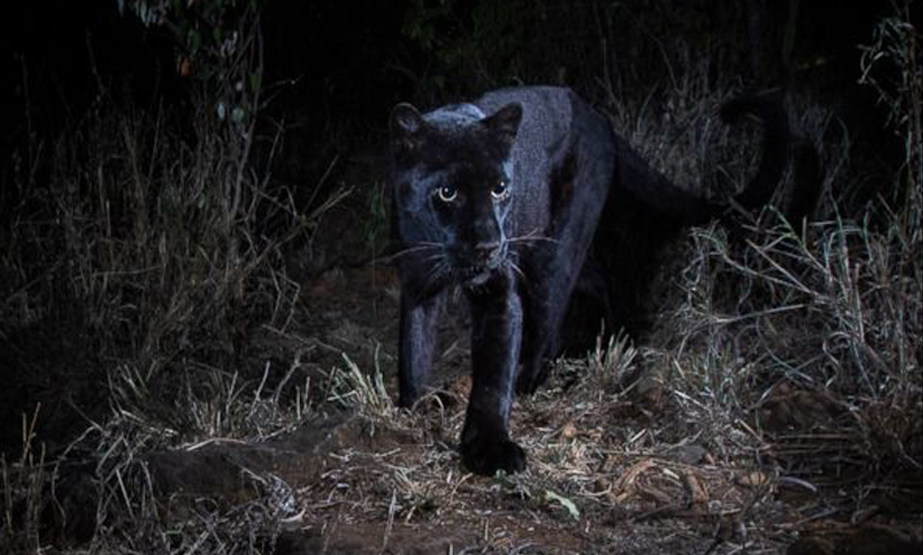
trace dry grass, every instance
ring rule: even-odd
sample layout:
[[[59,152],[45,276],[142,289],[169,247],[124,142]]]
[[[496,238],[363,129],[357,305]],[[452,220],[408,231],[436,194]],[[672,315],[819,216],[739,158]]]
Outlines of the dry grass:
[[[921,404],[921,285],[890,257],[900,250],[890,239],[863,226],[833,222],[812,224],[802,236],[783,226],[759,230],[744,244],[728,245],[722,233],[707,229],[694,234],[690,244],[697,256],[678,279],[685,296],[678,309],[665,316],[661,337],[681,386],[683,411],[697,415],[718,408],[729,424],[740,418],[740,428],[752,433],[761,457],[778,467],[778,473],[815,485],[873,487],[900,482],[921,468],[920,434]]]
[[[267,501],[229,509],[203,505],[188,522],[165,521],[155,504],[143,455],[167,445],[182,448],[209,439],[258,440],[292,427],[308,406],[308,384],[291,383],[298,366],[298,347],[252,365],[253,337],[261,329],[285,330],[291,323],[300,287],[282,272],[282,244],[315,224],[317,212],[302,214],[291,206],[288,193],[257,173],[249,158],[257,138],[255,117],[262,103],[257,90],[235,87],[230,81],[189,84],[200,93],[186,115],[158,105],[147,111],[126,101],[101,83],[97,101],[57,137],[35,137],[12,179],[17,202],[2,228],[0,328],[5,373],[33,399],[3,399],[20,404],[45,399],[45,409],[27,422],[22,447],[3,454],[4,518],[0,543],[2,552],[37,552],[68,537],[83,519],[93,524],[81,532],[85,553],[221,551],[220,545],[250,546],[248,552],[265,552],[271,534],[254,515],[265,509],[270,523],[281,510],[275,485],[254,478],[254,488],[266,490]],[[254,32],[241,37],[224,78],[240,73],[259,82],[259,43]],[[76,474],[87,478],[79,487],[95,493],[81,499],[96,506],[66,507]],[[58,443],[52,457],[46,457],[36,433],[36,417]],[[214,98],[237,105],[240,117],[216,117]],[[282,237],[267,234],[270,224],[287,227]],[[270,153],[279,137],[265,137]]]
[[[35,427],[40,409],[38,405],[31,419],[24,416],[22,424],[23,438],[22,453],[18,460],[8,461],[5,452],[0,458],[0,472],[2,472],[3,498],[3,523],[0,544],[8,547],[11,552],[35,551],[42,543],[40,528],[42,513],[48,502],[45,491],[48,482],[53,472],[46,458],[44,446],[35,444]]]

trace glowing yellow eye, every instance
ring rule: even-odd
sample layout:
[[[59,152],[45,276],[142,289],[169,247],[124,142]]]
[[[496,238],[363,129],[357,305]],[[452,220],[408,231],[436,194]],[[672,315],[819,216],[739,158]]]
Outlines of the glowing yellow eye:
[[[491,195],[496,199],[501,199],[506,197],[509,193],[509,188],[506,180],[502,179],[495,184],[493,190],[492,188]]]
[[[455,199],[457,195],[457,189],[453,186],[447,185],[438,188],[436,193],[438,197],[442,202],[449,203]]]

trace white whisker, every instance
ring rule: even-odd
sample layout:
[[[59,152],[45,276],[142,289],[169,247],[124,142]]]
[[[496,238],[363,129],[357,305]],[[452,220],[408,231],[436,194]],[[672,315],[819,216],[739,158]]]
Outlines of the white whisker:
[[[522,243],[529,244],[527,243],[548,242],[554,244],[558,244],[561,242],[553,238],[542,235],[539,235],[537,230],[534,230],[526,234],[511,238],[507,240],[510,243]]]

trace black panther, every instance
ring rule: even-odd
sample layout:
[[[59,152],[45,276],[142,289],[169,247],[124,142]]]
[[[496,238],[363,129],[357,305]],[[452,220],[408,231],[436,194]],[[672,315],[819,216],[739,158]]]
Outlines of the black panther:
[[[471,350],[472,386],[459,448],[463,462],[471,471],[482,474],[522,471],[525,466],[525,452],[510,438],[508,423],[515,392],[532,393],[543,380],[546,360],[560,353],[562,326],[578,282],[594,293],[609,329],[638,328],[652,251],[684,226],[706,222],[727,213],[728,204],[710,201],[680,189],[644,162],[611,128],[610,122],[567,87],[524,87],[489,92],[472,102],[445,106],[422,114],[410,104],[398,104],[391,114],[392,194],[392,225],[401,290],[399,365],[400,406],[412,406],[427,386],[433,363],[437,320],[448,292],[462,290],[469,303],[472,320]],[[721,113],[728,122],[752,113],[763,121],[763,154],[757,175],[732,202],[747,210],[768,203],[789,162],[792,142],[780,95],[751,95],[726,103]]]

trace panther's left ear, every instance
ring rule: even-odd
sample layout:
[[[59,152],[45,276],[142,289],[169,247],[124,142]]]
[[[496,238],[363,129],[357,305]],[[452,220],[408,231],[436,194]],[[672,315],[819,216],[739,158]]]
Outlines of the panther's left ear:
[[[504,106],[493,115],[483,120],[483,124],[493,131],[498,134],[511,143],[515,138],[521,123],[522,117],[522,106],[518,103],[512,103]]]
[[[390,120],[390,127],[392,138],[395,142],[395,144],[412,150],[418,147],[422,141],[424,131],[427,125],[419,111],[413,105],[406,103],[400,103],[392,110]]]

